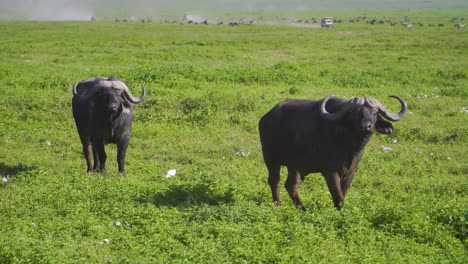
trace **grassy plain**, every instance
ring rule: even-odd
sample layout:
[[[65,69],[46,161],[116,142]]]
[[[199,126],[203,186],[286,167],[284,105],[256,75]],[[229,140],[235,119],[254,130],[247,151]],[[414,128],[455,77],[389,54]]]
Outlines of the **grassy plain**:
[[[466,14],[466,10],[417,11],[426,26],[409,29],[399,26],[342,23],[331,29],[265,25],[186,25],[153,23],[75,22],[0,22],[0,176],[0,263],[48,262],[67,263],[99,262],[148,263],[323,263],[467,263],[466,233],[468,174],[467,84],[468,66],[468,32],[452,28],[449,18]],[[396,125],[395,137],[375,135],[369,144],[341,212],[335,210],[322,175],[308,175],[300,190],[307,212],[297,210],[282,189],[282,207],[272,205],[258,137],[258,119],[276,103],[287,98],[319,99],[332,93],[346,98],[363,95],[376,97],[394,111],[399,107],[387,95],[396,94],[407,100],[410,113]],[[109,158],[106,174],[85,174],[85,164],[70,109],[72,85],[91,76],[119,76],[137,94],[142,83],[148,90],[147,100],[136,106],[131,142],[127,152],[126,177],[118,176],[114,145],[106,146]],[[168,169],[177,169],[175,178],[164,177]],[[445,23],[446,27],[427,27],[428,22]]]

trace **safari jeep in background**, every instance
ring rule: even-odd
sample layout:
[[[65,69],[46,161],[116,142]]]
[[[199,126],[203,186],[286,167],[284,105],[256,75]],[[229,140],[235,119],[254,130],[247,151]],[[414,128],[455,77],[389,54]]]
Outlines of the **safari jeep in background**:
[[[321,21],[321,27],[330,28],[334,27],[333,20],[330,18],[323,18]]]

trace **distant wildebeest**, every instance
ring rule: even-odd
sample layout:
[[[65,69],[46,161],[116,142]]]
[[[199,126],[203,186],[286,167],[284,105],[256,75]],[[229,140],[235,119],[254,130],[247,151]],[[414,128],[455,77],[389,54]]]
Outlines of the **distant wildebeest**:
[[[459,29],[461,29],[465,27],[465,24],[459,23],[458,23],[453,26]]]
[[[124,82],[114,77],[106,78],[98,77],[94,77],[87,80],[76,83],[73,88],[72,110],[78,132],[83,148],[83,152],[87,165],[87,172],[101,172],[105,170],[106,155],[104,145],[108,143],[117,144],[117,158],[119,173],[125,174],[124,166],[126,150],[129,144],[132,121],[133,105],[142,102],[146,95],[146,89],[142,85],[142,95],[138,98],[133,96]],[[93,155],[94,165],[91,164],[91,155]]]
[[[280,166],[286,166],[288,170],[288,175],[285,185],[290,197],[299,208],[305,209],[298,192],[299,185],[309,173],[321,173],[324,177],[336,208],[341,209],[344,199],[364,150],[374,131],[385,134],[394,134],[393,125],[384,119],[391,121],[398,121],[405,115],[407,108],[406,102],[398,96],[391,96],[399,101],[402,109],[396,114],[390,112],[378,100],[368,97],[362,97],[354,98],[347,101],[330,96],[318,101],[306,100],[287,100],[278,104],[262,117],[259,122],[259,131],[264,160],[269,173],[268,182],[270,186],[274,202],[279,204],[280,190]]]

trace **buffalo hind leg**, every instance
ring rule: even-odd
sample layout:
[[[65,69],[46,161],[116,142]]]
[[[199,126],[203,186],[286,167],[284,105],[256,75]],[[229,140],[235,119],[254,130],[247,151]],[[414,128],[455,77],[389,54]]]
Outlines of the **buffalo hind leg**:
[[[327,185],[332,197],[335,207],[337,210],[341,210],[344,200],[344,196],[342,192],[341,185],[341,181],[338,173],[334,172],[322,172],[322,173],[325,178]]]
[[[269,173],[268,183],[269,183],[271,189],[273,201],[276,205],[279,205],[280,201],[280,187],[279,183],[280,179],[280,165],[272,164],[267,164],[267,166]]]
[[[300,173],[296,170],[290,167],[288,167],[288,176],[286,181],[285,186],[289,194],[289,195],[297,207],[301,208],[305,212],[305,208],[301,200],[298,192],[298,188],[301,182],[301,177]]]

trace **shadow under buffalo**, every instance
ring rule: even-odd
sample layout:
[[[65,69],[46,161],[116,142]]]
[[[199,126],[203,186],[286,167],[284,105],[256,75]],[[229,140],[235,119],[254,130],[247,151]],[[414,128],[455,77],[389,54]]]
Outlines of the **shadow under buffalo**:
[[[181,208],[195,206],[204,205],[202,204],[213,205],[228,204],[233,202],[233,189],[229,188],[226,190],[219,190],[214,188],[214,184],[209,182],[204,183],[180,183],[176,185],[171,185],[167,190],[144,197],[137,198],[136,200],[142,203],[150,203],[156,206],[175,207]]]
[[[0,163],[0,176],[5,177],[13,177],[22,172],[29,171],[35,169],[35,167],[26,165],[21,163],[16,165],[8,165],[1,162]]]

